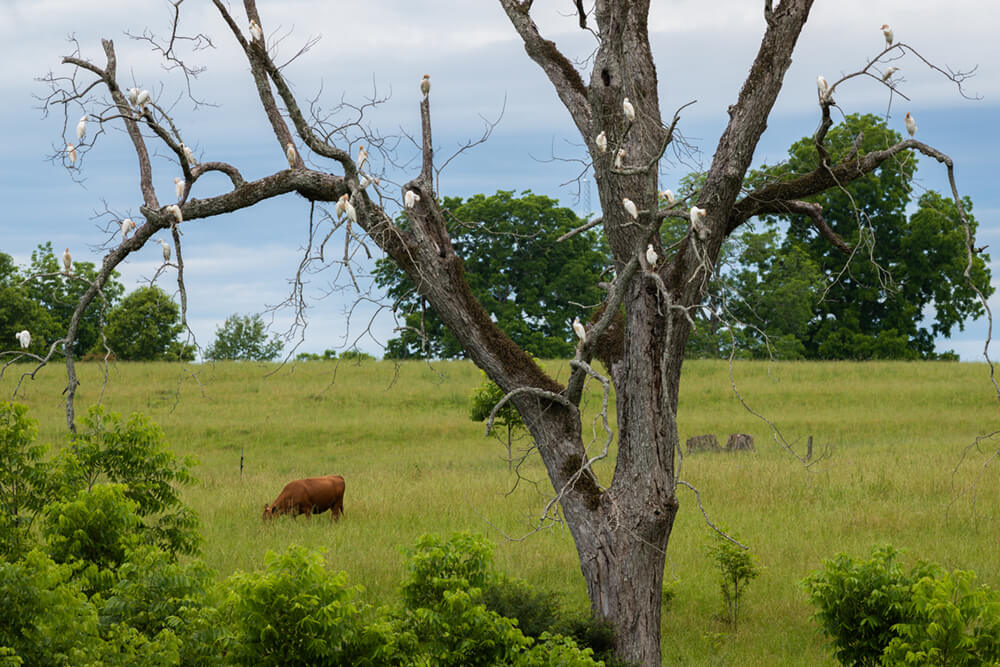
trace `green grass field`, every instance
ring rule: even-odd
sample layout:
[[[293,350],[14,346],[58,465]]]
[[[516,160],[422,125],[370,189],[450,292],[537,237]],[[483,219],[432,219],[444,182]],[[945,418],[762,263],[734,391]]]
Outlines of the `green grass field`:
[[[776,424],[801,455],[811,434],[816,453],[830,452],[810,473],[775,441],[769,426],[743,408],[731,387],[725,362],[696,361],[685,363],[679,418],[682,441],[694,434],[746,432],[755,436],[756,454],[694,454],[684,458],[682,477],[699,489],[708,515],[751,545],[765,571],[749,588],[739,629],[732,632],[722,620],[717,576],[704,552],[711,536],[690,490],[679,488],[681,508],[669,545],[665,577],[676,593],[662,617],[665,665],[834,665],[797,582],[840,550],[866,557],[872,544],[888,542],[906,551],[908,562],[921,557],[951,568],[972,569],[993,588],[1000,586],[1000,467],[981,469],[997,442],[989,440],[962,457],[977,435],[997,430],[1000,408],[984,365],[945,363],[737,363],[734,381],[749,405]],[[523,467],[519,485],[504,459],[505,447],[468,418],[468,397],[483,377],[471,363],[306,363],[283,367],[267,378],[271,366],[225,363],[190,366],[131,363],[112,366],[103,402],[114,412],[143,411],[163,428],[175,453],[198,457],[198,483],[184,494],[202,518],[204,558],[221,575],[260,567],[265,553],[295,543],[326,549],[330,565],[366,588],[370,603],[393,601],[403,576],[401,549],[426,532],[480,531],[496,543],[495,566],[538,587],[560,592],[568,605],[586,606],[585,589],[568,529],[554,525],[533,533],[551,489],[536,456]],[[333,526],[327,516],[261,525],[261,511],[290,479],[333,473],[346,477],[345,519]],[[56,364],[24,384],[19,396],[39,422],[39,442],[66,443],[62,394],[65,372]],[[80,364],[79,413],[99,397],[103,375],[100,364]],[[600,385],[592,382],[586,401],[588,415],[600,407]],[[566,362],[546,362],[547,369],[563,381],[569,372]],[[17,374],[8,369],[0,388],[9,397]],[[980,475],[975,496],[959,493]],[[597,467],[605,483],[613,460]]]

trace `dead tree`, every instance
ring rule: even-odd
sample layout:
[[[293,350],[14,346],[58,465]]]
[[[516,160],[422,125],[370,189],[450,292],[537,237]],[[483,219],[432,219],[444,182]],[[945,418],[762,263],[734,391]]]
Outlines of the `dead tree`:
[[[588,149],[600,199],[602,228],[612,255],[614,274],[603,303],[590,320],[565,387],[553,379],[499,329],[471,293],[448,233],[448,219],[435,188],[435,165],[431,139],[431,92],[420,101],[421,168],[399,191],[410,224],[403,229],[365,187],[366,176],[347,147],[322,119],[308,117],[267,44],[268,26],[252,0],[243,0],[245,16],[235,17],[221,0],[212,0],[246,59],[263,110],[272,128],[275,154],[284,159],[290,142],[309,154],[288,153],[289,167],[254,181],[246,181],[236,166],[217,159],[196,163],[185,150],[191,128],[177,127],[155,100],[138,105],[121,86],[114,44],[104,40],[105,63],[97,64],[72,55],[62,61],[73,68],[73,78],[53,78],[49,105],[81,105],[96,88],[106,90],[106,107],[88,111],[102,123],[122,124],[136,152],[145,225],[106,256],[95,285],[78,304],[83,310],[112,270],[160,229],[170,229],[182,270],[180,226],[253,206],[263,200],[295,192],[319,206],[348,197],[339,219],[349,225],[346,244],[373,242],[407,272],[421,295],[462,344],[469,357],[503,389],[523,417],[548,472],[563,517],[573,536],[593,610],[615,624],[621,657],[645,665],[660,665],[660,597],[666,550],[678,507],[678,391],[685,346],[693,323],[692,314],[702,304],[723,240],[754,216],[794,210],[811,217],[818,231],[849,256],[853,249],[829,229],[818,206],[807,202],[808,196],[846,184],[902,154],[917,150],[952,167],[949,157],[912,138],[867,154],[854,153],[835,162],[826,154],[825,139],[837,87],[846,83],[893,86],[867,73],[890,50],[918,55],[904,43],[889,46],[863,69],[832,83],[820,98],[820,125],[814,138],[821,165],[811,173],[744,191],[744,177],[781,87],[813,0],[763,0],[765,30],[700,190],[687,201],[662,206],[658,199],[658,169],[684,108],[663,117],[647,24],[650,0],[574,2],[574,21],[597,39],[588,77],[539,31],[531,16],[531,0],[499,0],[529,55],[545,72]],[[596,377],[617,393],[618,454],[613,478],[600,481],[590,467],[579,410],[585,380]],[[154,188],[149,144],[177,159],[186,187],[175,211],[162,204]],[[688,219],[688,205],[705,210],[680,242],[664,248],[658,229],[667,217]],[[205,198],[188,198],[192,186],[210,170],[227,175],[232,188]],[[67,418],[72,428],[75,379],[68,354]],[[172,51],[180,24],[175,20],[169,44],[162,46],[164,56],[182,66]],[[601,378],[588,363],[595,357],[603,361],[611,378]],[[644,251],[651,243],[659,259],[651,266]],[[252,19],[263,31],[253,36],[247,27]],[[953,194],[960,213],[962,205],[952,179]],[[634,217],[622,201],[627,199],[636,206]],[[622,104],[628,97],[635,117]]]

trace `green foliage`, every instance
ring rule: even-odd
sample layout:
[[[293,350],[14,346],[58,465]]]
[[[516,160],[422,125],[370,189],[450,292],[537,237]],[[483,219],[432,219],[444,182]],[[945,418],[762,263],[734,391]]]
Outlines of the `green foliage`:
[[[371,648],[359,622],[366,607],[355,600],[357,589],[347,587],[345,573],[333,574],[327,572],[323,556],[299,546],[290,546],[284,554],[267,553],[263,573],[237,573],[229,579],[230,599],[228,605],[235,634],[230,647],[229,659],[237,664],[289,666],[297,665],[310,666],[360,664],[358,660]]]
[[[486,608],[508,618],[517,619],[519,628],[525,635],[538,639],[546,632],[554,631],[563,620],[558,596],[551,592],[536,590],[524,581],[503,576],[497,576],[483,588],[483,601]]]
[[[67,479],[74,488],[91,489],[99,479],[124,485],[124,493],[135,505],[137,514],[142,517],[146,539],[172,553],[191,554],[197,552],[199,540],[197,516],[181,501],[179,488],[195,482],[189,470],[197,462],[191,457],[179,458],[169,451],[162,429],[140,413],[133,413],[125,423],[117,413],[106,414],[103,406],[93,406],[82,420],[84,427],[76,437],[71,448],[62,451],[61,463]]]
[[[229,360],[268,361],[275,359],[283,348],[284,344],[277,337],[267,340],[266,325],[260,314],[244,315],[234,314],[227,317],[223,326],[216,328],[216,339],[205,351],[205,358],[212,361]]]
[[[60,324],[56,317],[30,295],[27,288],[21,284],[25,276],[20,273],[9,255],[0,252],[0,349],[20,348],[14,337],[16,333],[26,329],[32,334],[32,341],[27,351],[37,354],[42,354],[50,343],[61,336]]]
[[[28,550],[30,543],[30,528],[37,515],[44,509],[47,500],[48,466],[41,460],[46,450],[42,445],[32,445],[37,432],[37,422],[28,417],[26,406],[9,402],[0,403],[0,555],[14,560]]]
[[[737,627],[741,601],[744,598],[748,584],[759,575],[761,570],[755,559],[749,552],[718,533],[713,533],[713,540],[708,546],[706,550],[718,569],[720,577],[720,587],[727,619],[733,628]]]
[[[824,632],[831,638],[836,658],[843,664],[852,665],[876,665],[883,652],[897,634],[894,628],[899,624],[908,624],[916,620],[910,603],[912,585],[924,577],[933,573],[933,567],[920,563],[907,573],[898,561],[899,552],[889,546],[877,546],[872,548],[870,560],[858,561],[843,553],[824,561],[822,569],[810,574],[803,582],[811,603],[819,609],[813,617],[819,621]]]
[[[936,577],[923,576],[911,586],[911,599],[908,604],[911,620],[896,624],[892,629],[898,634],[889,643],[882,657],[882,663],[888,665],[928,665],[955,666],[1000,665],[1000,600],[996,592],[984,586],[977,586],[975,573],[966,571],[957,570]]]
[[[421,535],[413,549],[403,549],[408,557],[406,565],[407,577],[402,588],[404,602],[409,608],[428,607],[441,603],[445,592],[475,588],[481,591],[488,581],[488,568],[492,558],[492,547],[483,537],[465,533],[456,533],[447,541],[435,535]]]
[[[314,353],[303,352],[296,355],[296,361],[310,361],[333,360],[337,358],[337,352],[332,349],[325,349],[322,355]]]
[[[492,196],[476,195],[466,200],[445,197],[443,205],[449,212],[449,234],[457,254],[464,259],[464,271],[472,293],[490,316],[522,349],[539,358],[561,358],[573,355],[576,340],[570,326],[574,316],[581,315],[578,304],[598,304],[604,296],[597,284],[606,259],[599,235],[590,230],[557,244],[557,237],[585,223],[568,208],[560,208],[556,200],[526,192],[517,198],[512,191],[499,191]],[[376,280],[400,306],[408,327],[399,338],[390,340],[386,354],[388,358],[434,357],[453,358],[464,356],[463,348],[431,309],[422,312],[423,303],[412,282],[393,261],[386,259],[377,261]],[[428,337],[426,348],[416,332],[423,329]]]
[[[139,287],[129,294],[108,313],[105,335],[109,346],[119,360],[151,361],[158,360],[173,360],[192,361],[194,357],[194,345],[181,343],[177,337],[185,330],[181,322],[179,306],[158,286]]]

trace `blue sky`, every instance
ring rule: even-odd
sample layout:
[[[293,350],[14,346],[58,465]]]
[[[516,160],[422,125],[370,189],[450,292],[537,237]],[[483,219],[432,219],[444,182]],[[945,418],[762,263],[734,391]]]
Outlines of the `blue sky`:
[[[116,41],[120,81],[150,89],[170,111],[200,158],[228,160],[251,179],[284,168],[284,155],[270,134],[241,54],[209,2],[185,3],[183,29],[208,35],[216,47],[190,56],[208,69],[191,85],[197,96],[219,106],[194,109],[177,72],[166,72],[147,46],[124,35],[165,31],[171,8],[167,2],[113,0],[96,3],[8,0],[0,5],[0,27],[6,67],[0,73],[1,119],[6,130],[0,172],[0,196],[6,207],[0,249],[25,264],[38,242],[71,247],[75,259],[99,262],[112,238],[104,210],[137,218],[139,201],[135,158],[118,130],[107,132],[84,158],[77,183],[63,166],[48,159],[70,139],[82,109],[56,110],[43,119],[36,97],[47,90],[35,79],[47,73],[72,74],[59,60],[73,49],[66,37],[75,35],[83,55],[103,65],[102,36]],[[581,158],[580,142],[546,79],[527,55],[496,2],[427,1],[414,16],[412,2],[259,2],[268,43],[283,37],[278,49],[286,58],[312,37],[322,37],[312,49],[285,69],[301,99],[319,98],[327,110],[343,100],[357,105],[374,95],[387,99],[365,119],[385,136],[419,133],[418,81],[430,72],[436,149],[439,160],[482,132],[485,118],[503,116],[490,140],[457,158],[440,176],[441,195],[532,189],[586,214],[597,203],[560,184],[575,177],[580,165],[548,158]],[[859,68],[883,46],[880,24],[890,22],[900,40],[920,50],[934,63],[958,69],[979,68],[966,88],[981,101],[964,100],[950,83],[910,56],[901,61],[902,90],[912,101],[894,101],[889,124],[902,131],[902,115],[910,110],[919,121],[919,138],[955,158],[961,192],[973,198],[982,242],[1000,258],[1000,194],[995,186],[1000,145],[995,126],[1000,118],[1000,14],[990,2],[909,0],[817,2],[754,163],[782,160],[789,144],[816,129],[815,76],[821,73],[829,80]],[[655,2],[649,32],[658,63],[664,116],[692,99],[679,127],[701,152],[693,161],[662,166],[663,187],[672,187],[694,167],[707,166],[763,31],[761,1],[717,0],[711,12],[699,1]],[[190,322],[202,346],[211,342],[216,327],[230,314],[259,312],[286,299],[308,225],[308,203],[295,195],[238,213],[183,225]],[[396,324],[366,302],[349,319],[346,314],[354,299],[332,271],[310,277],[309,325],[300,352],[354,345],[376,355]],[[570,55],[584,60],[594,45],[567,14],[572,3],[536,3],[538,26]],[[845,113],[886,113],[887,91],[872,81],[855,80],[836,96]],[[384,195],[398,200],[399,185],[416,175],[415,151],[403,140],[394,155],[395,166],[373,154],[373,167],[384,174]],[[131,290],[153,275],[161,260],[159,245],[150,244],[121,267],[123,283]],[[967,360],[981,359],[984,323],[974,323],[938,347],[957,350]],[[163,157],[153,159],[159,199],[169,201],[178,167]],[[917,186],[945,190],[944,170],[923,159]],[[206,178],[199,182],[191,196],[206,197],[224,190],[226,183]],[[275,328],[287,327],[292,314],[278,311]],[[158,283],[170,293],[176,288],[172,272]]]

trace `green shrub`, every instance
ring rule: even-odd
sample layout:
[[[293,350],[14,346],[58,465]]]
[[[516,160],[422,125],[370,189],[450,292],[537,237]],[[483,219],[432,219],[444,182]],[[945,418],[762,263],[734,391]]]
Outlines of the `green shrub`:
[[[407,607],[412,609],[436,605],[443,601],[445,592],[474,588],[481,592],[489,580],[488,567],[492,559],[492,547],[483,537],[464,533],[456,533],[446,541],[435,535],[421,535],[413,549],[403,549],[408,556],[406,564],[407,578],[402,588],[403,598]]]
[[[740,605],[750,582],[760,574],[760,568],[751,554],[745,549],[719,534],[714,532],[712,542],[707,548],[708,555],[714,560],[720,575],[720,587],[727,620],[734,629],[737,627]]]
[[[31,527],[34,520],[46,506],[49,499],[49,479],[48,466],[41,460],[45,450],[44,446],[32,445],[37,433],[37,422],[27,416],[27,406],[4,401],[0,406],[0,555],[15,561],[32,547]]]
[[[562,622],[562,615],[558,596],[552,592],[538,591],[525,581],[501,576],[496,577],[486,585],[482,592],[486,608],[508,618],[517,619],[519,629],[527,636],[537,639],[547,632],[553,632],[554,628]]]

